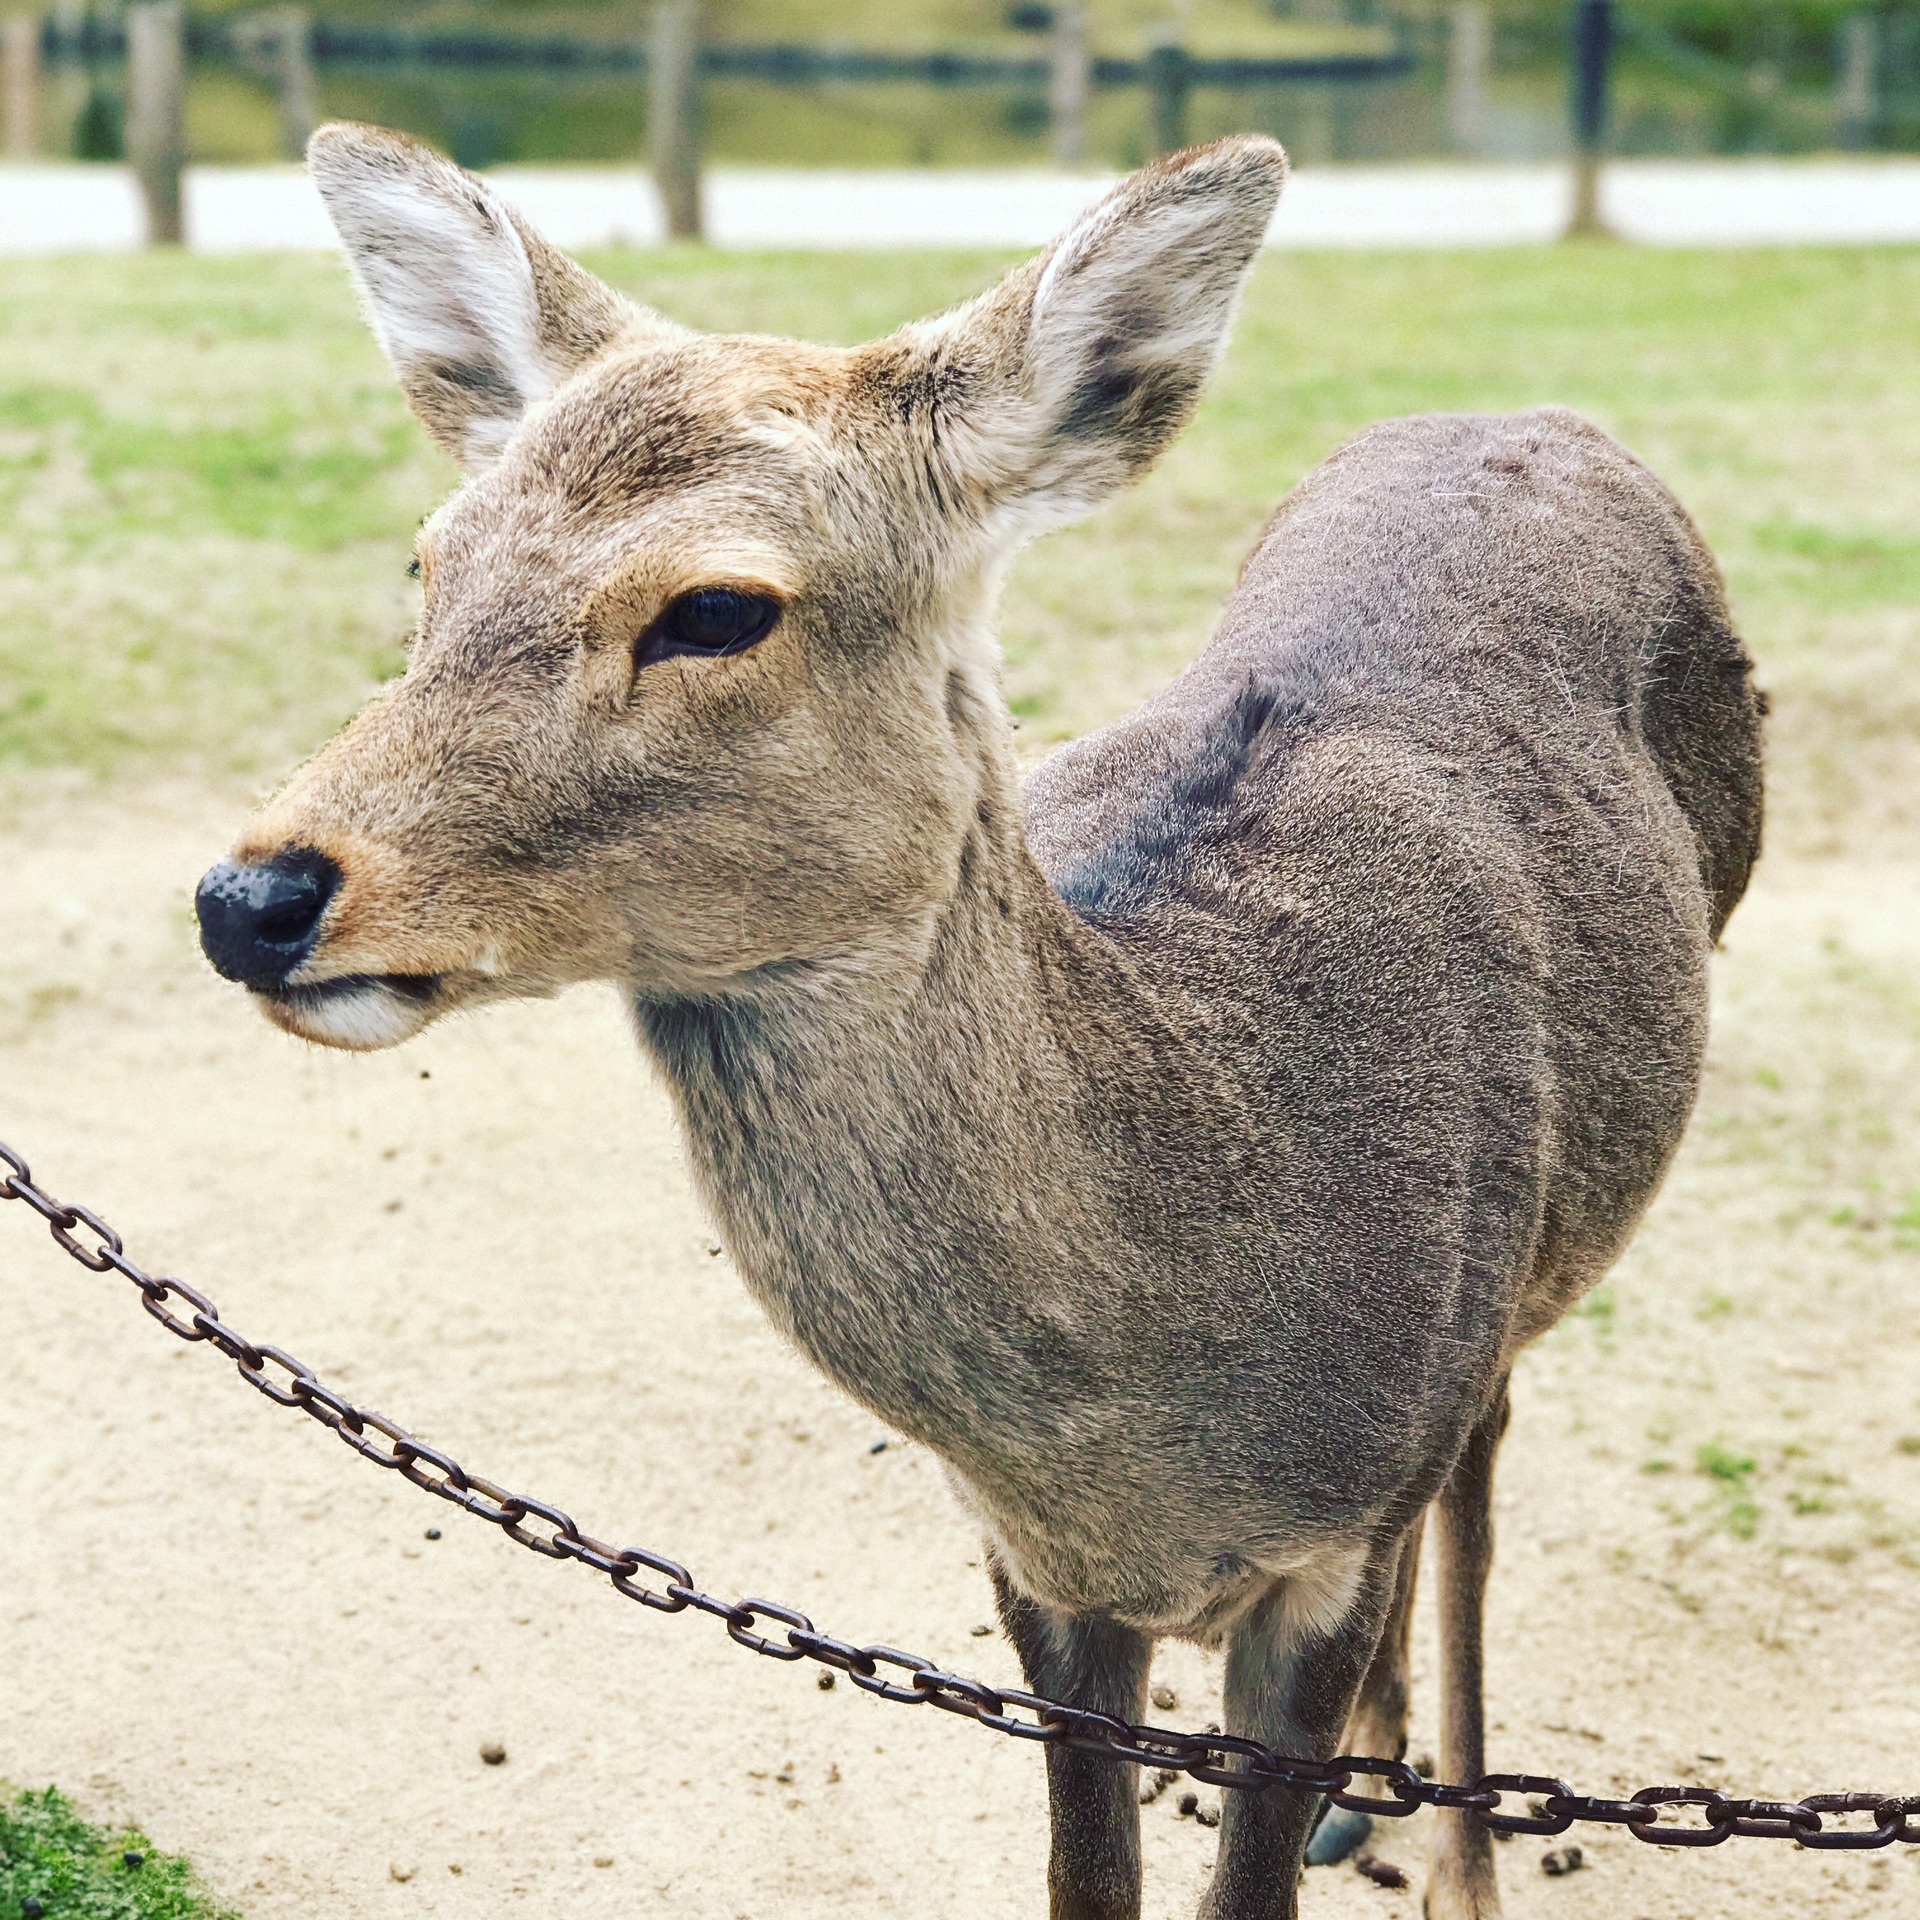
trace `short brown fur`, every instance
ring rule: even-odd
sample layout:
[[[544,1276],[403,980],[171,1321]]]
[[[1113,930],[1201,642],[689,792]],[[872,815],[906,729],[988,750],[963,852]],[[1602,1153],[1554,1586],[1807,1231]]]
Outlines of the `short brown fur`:
[[[1444,1768],[1482,1767],[1480,1605],[1491,1555],[1490,1480],[1514,1355],[1606,1271],[1657,1186],[1692,1107],[1704,1041],[1706,962],[1759,846],[1759,710],[1711,561],[1671,496],[1600,432],[1566,414],[1389,422],[1345,447],[1282,504],[1194,667],[1146,708],[1019,778],[992,637],[997,591],[1019,540],[1084,510],[1141,471],[1191,413],[1283,180],[1278,148],[1250,139],[1179,154],[1127,182],[1052,249],[967,308],[856,350],[694,336],[616,300],[437,155],[371,128],[319,134],[312,160],[403,386],[472,476],[421,535],[426,604],[408,672],[290,782],[241,839],[241,866],[324,855],[341,877],[299,965],[261,998],[275,1020],[333,1045],[389,1045],[449,1009],[605,977],[620,982],[684,1117],[699,1181],[747,1280],[778,1325],[852,1394],[939,1453],[986,1533],[1001,1610],[1035,1687],[1135,1721],[1157,1635],[1224,1645],[1230,1731],[1301,1752],[1404,1745],[1406,1613],[1423,1515],[1442,1591]],[[1133,1920],[1140,1901],[1137,1819],[1129,1771],[1050,1750],[1055,1920]],[[1291,1916],[1313,1807],[1271,1793],[1228,1796],[1207,1916]],[[767,637],[734,654],[650,659],[635,646],[687,594],[716,586],[778,605]],[[1449,1815],[1438,1826],[1426,1906],[1436,1920],[1490,1920],[1499,1904],[1485,1831]]]

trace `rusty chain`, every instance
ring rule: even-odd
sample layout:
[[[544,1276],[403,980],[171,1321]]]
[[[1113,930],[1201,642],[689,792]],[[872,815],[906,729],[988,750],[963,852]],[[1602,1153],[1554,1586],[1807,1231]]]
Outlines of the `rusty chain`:
[[[762,1598],[720,1599],[699,1589],[685,1565],[640,1547],[615,1547],[586,1533],[556,1505],[498,1487],[374,1410],[356,1406],[322,1383],[314,1371],[278,1347],[253,1343],[224,1322],[208,1296],[175,1277],[150,1275],[125,1254],[121,1236],[92,1210],[55,1199],[33,1182],[27,1162],[0,1141],[0,1200],[22,1202],[44,1219],[60,1249],[93,1273],[117,1272],[139,1289],[145,1310],[182,1341],[209,1344],[234,1361],[242,1379],[276,1403],[303,1411],[372,1463],[497,1527],[518,1544],[552,1559],[573,1560],[605,1576],[622,1596],[663,1614],[693,1610],[721,1620],[735,1644],[780,1662],[811,1660],[886,1701],[940,1708],[1012,1737],[1187,1776],[1232,1791],[1278,1789],[1322,1794],[1342,1809],[1396,1819],[1428,1806],[1466,1810],[1497,1834],[1558,1835],[1577,1822],[1616,1824],[1651,1845],[1710,1847],[1735,1837],[1793,1840],[1806,1849],[1852,1851],[1920,1844],[1920,1796],[1827,1792],[1791,1802],[1732,1797],[1703,1787],[1645,1787],[1625,1799],[1582,1795],[1558,1777],[1487,1773],[1469,1786],[1427,1780],[1406,1761],[1348,1755],[1322,1760],[1291,1756],[1216,1730],[1193,1734],[1134,1724],[1038,1695],[949,1673],[925,1657],[884,1645],[857,1645],[819,1631],[805,1614]],[[1699,1808],[1699,1825],[1663,1818],[1664,1808]],[[1525,1813],[1498,1811],[1508,1794],[1525,1801]],[[1829,1826],[1828,1820],[1864,1815],[1873,1825]],[[769,1621],[785,1630],[779,1637],[753,1631]],[[1355,1792],[1357,1779],[1377,1790]]]

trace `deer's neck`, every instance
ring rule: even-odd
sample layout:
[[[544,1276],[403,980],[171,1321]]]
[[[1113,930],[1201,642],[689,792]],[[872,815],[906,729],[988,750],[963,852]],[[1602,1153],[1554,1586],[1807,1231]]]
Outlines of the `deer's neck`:
[[[1135,964],[1058,901],[1025,846],[1010,755],[987,756],[950,897],[847,958],[784,971],[741,995],[638,1006],[640,1026],[680,1102],[700,1183],[742,1273],[776,1320],[831,1376],[886,1417],[966,1464],[984,1402],[1003,1436],[1060,1412],[1046,1397],[1061,1379],[1099,1379],[1116,1337],[1115,1294],[1151,1295],[1159,1224],[1181,1208],[1168,1186],[1192,1177],[1204,1102],[1218,1127],[1220,1096]]]

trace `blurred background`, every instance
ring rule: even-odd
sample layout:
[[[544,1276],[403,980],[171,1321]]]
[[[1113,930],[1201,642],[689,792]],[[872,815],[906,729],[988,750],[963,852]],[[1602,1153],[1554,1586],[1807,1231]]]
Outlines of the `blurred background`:
[[[1522,161],[1563,156],[1574,142],[1569,82],[1582,7],[1548,0],[713,0],[699,11],[616,0],[333,0],[263,11],[248,0],[199,0],[184,15],[184,157],[197,163],[263,162],[294,150],[315,116],[369,119],[423,134],[467,164],[634,161],[645,156],[659,103],[649,95],[649,58],[670,15],[696,38],[701,148],[714,163],[795,166],[1134,166],[1166,146],[1252,128],[1280,134],[1302,164],[1457,157]],[[1920,149],[1920,0],[1633,0],[1611,7],[1611,148],[1626,156],[1694,156]],[[7,0],[6,144],[9,156],[115,160],[128,140],[128,9],[117,0]]]

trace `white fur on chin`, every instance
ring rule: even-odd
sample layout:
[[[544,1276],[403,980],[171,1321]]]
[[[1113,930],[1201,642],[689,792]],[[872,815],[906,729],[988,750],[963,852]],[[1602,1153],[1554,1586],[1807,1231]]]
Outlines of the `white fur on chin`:
[[[374,980],[352,991],[311,998],[296,993],[285,997],[257,996],[269,1019],[288,1032],[307,1040],[345,1050],[370,1051],[396,1046],[422,1030],[434,1016],[433,1006],[395,992]]]

